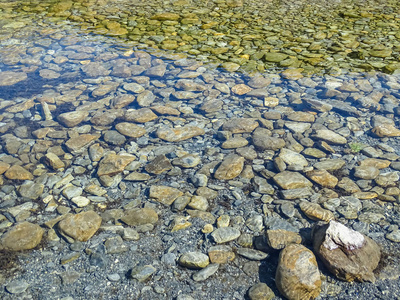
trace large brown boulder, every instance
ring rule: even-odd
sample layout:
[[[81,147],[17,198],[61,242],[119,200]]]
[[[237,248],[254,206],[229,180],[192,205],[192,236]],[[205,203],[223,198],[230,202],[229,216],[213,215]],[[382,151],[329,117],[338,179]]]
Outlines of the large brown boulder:
[[[329,270],[339,279],[347,281],[357,281],[364,282],[364,281],[375,282],[375,277],[373,271],[377,267],[381,257],[381,251],[377,243],[368,237],[360,233],[349,228],[342,224],[332,220],[329,224],[323,225],[318,225],[314,228],[313,241],[314,250]]]

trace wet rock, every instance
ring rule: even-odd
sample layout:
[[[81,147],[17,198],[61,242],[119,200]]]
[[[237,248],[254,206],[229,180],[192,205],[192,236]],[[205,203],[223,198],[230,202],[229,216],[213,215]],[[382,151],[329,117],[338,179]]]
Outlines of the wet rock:
[[[216,171],[214,175],[215,178],[221,180],[230,180],[238,176],[239,176],[243,169],[244,163],[244,158],[235,154],[231,154],[226,157]]]
[[[329,143],[336,144],[345,144],[347,143],[347,139],[341,135],[330,130],[324,129],[319,129],[321,130],[316,130],[314,137],[317,139],[319,139],[325,141]]]
[[[344,160],[340,159],[328,159],[326,160],[320,161],[314,164],[313,167],[317,169],[331,171],[333,171],[341,169],[346,163]]]
[[[73,154],[77,154],[82,152],[89,146],[97,139],[101,136],[97,134],[82,134],[76,137],[73,137],[66,142],[65,145],[69,151]]]
[[[181,266],[186,267],[192,269],[200,269],[205,268],[208,264],[209,266],[209,257],[206,255],[200,252],[187,252],[180,256],[178,262]]]
[[[314,249],[328,269],[337,277],[342,280],[349,281],[357,281],[364,282],[364,281],[375,282],[375,277],[373,271],[378,265],[381,256],[381,252],[379,247],[372,239],[341,224],[331,220],[329,224],[317,227],[314,232]]]
[[[265,235],[268,245],[272,248],[278,250],[285,248],[288,245],[293,243],[300,244],[302,240],[301,236],[298,233],[282,229],[270,229],[266,231]]]
[[[255,260],[257,261],[266,259],[268,256],[268,254],[262,251],[257,250],[253,249],[243,248],[239,248],[238,247],[237,252],[239,255],[251,260]]]
[[[313,185],[309,180],[304,177],[304,176],[297,172],[284,171],[279,173],[273,177],[274,180],[281,188],[286,189],[295,189],[299,188],[312,187]]]
[[[62,220],[58,225],[59,230],[62,234],[71,238],[78,241],[84,242],[90,239],[97,231],[100,227],[102,219],[98,214],[93,211],[86,211],[88,212],[83,212],[75,215],[71,215]]]
[[[35,183],[31,181],[27,181],[29,182],[24,182],[18,189],[18,191],[19,195],[25,198],[34,200],[39,198],[42,194],[44,189],[44,185],[39,183]]]
[[[82,66],[81,69],[87,76],[92,77],[106,76],[110,74],[111,72],[111,70],[109,70],[105,67],[103,63],[99,62],[91,62],[87,64]]]
[[[4,234],[1,238],[0,242],[1,248],[13,251],[18,251],[32,249],[34,248],[41,242],[44,231],[39,225],[27,222],[23,222],[14,226]]]
[[[330,211],[322,208],[319,204],[306,201],[301,201],[299,205],[303,213],[312,220],[329,222],[335,218],[333,213]]]
[[[308,165],[308,161],[304,158],[304,156],[298,153],[288,149],[284,148],[282,149],[281,150],[279,156],[287,165],[295,165],[300,167],[304,167]]]
[[[382,125],[375,126],[372,130],[372,131],[376,136],[381,137],[396,137],[400,136],[400,130],[393,125],[391,124],[380,124]]]
[[[147,108],[143,108],[138,110],[132,109],[128,109],[125,113],[125,121],[130,121],[138,123],[144,123],[152,121],[158,118],[158,117],[151,109]]]
[[[355,177],[368,180],[373,179],[374,179],[380,174],[379,169],[376,168],[371,166],[358,166],[353,169],[355,170],[354,175]]]
[[[100,161],[99,166],[97,173],[98,177],[105,175],[112,176],[117,174],[123,171],[128,164],[135,160],[135,156],[128,154],[122,154],[118,155],[114,153],[111,153],[107,155]]]
[[[193,168],[197,166],[197,165],[201,163],[201,159],[200,155],[195,153],[193,154],[191,154],[189,153],[177,159],[174,159],[172,163],[177,166],[184,168]]]
[[[0,72],[0,86],[8,86],[13,85],[17,83],[27,79],[27,74],[23,72],[3,71],[4,72]]]
[[[4,174],[6,178],[13,180],[31,180],[33,179],[33,175],[28,171],[22,167],[21,166],[13,165],[15,166],[11,166]]]
[[[275,280],[278,289],[288,300],[302,299],[306,300],[315,298],[320,294],[321,288],[321,280],[315,256],[312,252],[302,245],[296,244],[290,244],[282,250],[279,256],[279,261],[276,273]]]
[[[158,156],[148,164],[145,167],[145,169],[148,173],[153,174],[161,174],[172,169],[172,166],[170,160],[164,155],[160,155]]]
[[[306,173],[307,177],[318,184],[322,186],[322,187],[333,188],[337,185],[338,181],[338,180],[335,176],[331,175],[328,171],[324,170],[313,170]]]
[[[151,91],[147,90],[138,95],[136,100],[140,107],[145,107],[149,106],[153,103],[156,98],[156,97]]]
[[[125,245],[121,237],[120,236],[116,236],[107,239],[104,244],[105,245],[106,253],[109,254],[114,254],[121,253],[125,252],[129,250],[129,246]]]
[[[81,123],[89,114],[88,112],[84,111],[75,111],[73,112],[69,112],[61,114],[57,117],[58,121],[65,126],[70,128],[73,127],[74,127]]]
[[[129,137],[137,138],[142,136],[147,133],[146,132],[145,128],[135,124],[126,122],[121,122],[123,123],[117,123],[115,127],[116,129],[119,133]]]
[[[53,153],[47,153],[45,156],[45,160],[48,165],[53,169],[55,170],[60,169],[65,167],[65,163],[62,161],[61,160],[58,156]]]
[[[274,151],[278,150],[282,148],[286,145],[285,141],[281,138],[273,137],[269,136],[271,135],[269,130],[262,128],[255,130],[252,136],[252,140],[254,145],[261,150],[274,150]]]
[[[239,95],[243,95],[251,91],[252,89],[252,88],[244,84],[238,84],[234,86],[233,85],[232,89],[231,89],[233,93]]]
[[[202,135],[205,133],[204,129],[194,126],[185,126],[181,127],[174,128],[166,127],[162,127],[158,129],[156,133],[157,137],[163,140],[170,142],[177,142],[189,139],[197,136]]]
[[[229,131],[233,133],[242,133],[251,132],[259,126],[259,124],[255,119],[249,118],[234,118],[230,120],[229,120],[223,124],[222,129],[225,131]]]
[[[206,211],[208,209],[209,205],[209,204],[206,197],[201,196],[193,196],[188,204],[189,207],[194,209],[202,211]]]
[[[226,149],[231,149],[238,148],[242,147],[247,146],[248,142],[247,139],[240,137],[235,137],[230,139],[229,139],[222,144],[221,147],[221,148]]]
[[[112,99],[112,108],[117,109],[123,108],[127,106],[133,102],[135,100],[135,96],[134,95],[126,94],[121,94],[123,95],[119,95]]]
[[[168,206],[172,204],[177,198],[183,195],[183,192],[175,188],[170,187],[166,186],[160,186],[152,185],[150,188],[149,196],[159,202],[163,204]]]
[[[20,294],[26,291],[30,285],[29,284],[29,283],[24,280],[14,280],[9,283],[5,287],[8,293],[9,292],[11,294]]]

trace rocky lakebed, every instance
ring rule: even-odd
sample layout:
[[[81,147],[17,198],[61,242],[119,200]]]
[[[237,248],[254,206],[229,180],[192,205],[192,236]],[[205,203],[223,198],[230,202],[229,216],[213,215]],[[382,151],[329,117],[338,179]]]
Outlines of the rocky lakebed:
[[[205,299],[400,299],[400,123],[400,15],[395,1],[295,1],[197,0],[157,1],[11,1],[0,1],[0,299],[173,299],[182,300]]]

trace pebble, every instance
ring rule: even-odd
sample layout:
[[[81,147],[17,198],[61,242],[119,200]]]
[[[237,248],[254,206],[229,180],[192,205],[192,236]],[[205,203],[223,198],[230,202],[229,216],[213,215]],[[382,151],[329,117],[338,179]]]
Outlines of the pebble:
[[[240,230],[237,229],[232,227],[220,227],[222,228],[218,228],[211,233],[212,236],[216,243],[220,244],[224,243],[237,239],[240,235]]]

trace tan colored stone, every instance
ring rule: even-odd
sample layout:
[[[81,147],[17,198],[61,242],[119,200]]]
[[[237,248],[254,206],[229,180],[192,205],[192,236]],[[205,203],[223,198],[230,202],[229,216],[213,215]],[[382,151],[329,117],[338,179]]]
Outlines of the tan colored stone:
[[[128,154],[122,154],[118,155],[114,153],[110,153],[107,155],[100,161],[99,166],[97,173],[99,177],[105,175],[112,176],[122,172],[128,164],[135,160],[135,156]]]
[[[6,111],[12,113],[16,113],[31,109],[35,104],[34,101],[34,99],[30,99],[20,103],[16,104],[7,108]]]
[[[308,217],[313,220],[319,221],[323,221],[328,222],[334,219],[335,219],[334,214],[330,211],[322,208],[319,204],[306,201],[301,201],[299,206],[303,213]]]
[[[130,94],[121,94],[123,95],[116,96],[116,97],[112,99],[112,107],[116,109],[119,109],[127,106],[135,100],[135,96]]]
[[[4,162],[0,162],[0,175],[6,172],[10,167],[10,165],[9,164]]]
[[[208,251],[208,255],[210,259],[211,263],[213,263],[224,264],[234,260],[235,258],[235,254],[232,250],[231,247],[223,245],[218,245],[216,246],[210,247]]]
[[[232,149],[237,148],[244,147],[248,145],[248,143],[247,139],[240,137],[235,137],[225,141],[221,146],[224,149]]]
[[[167,206],[171,205],[177,198],[183,195],[183,192],[175,188],[170,187],[166,186],[160,186],[152,185],[150,188],[150,192],[149,194],[150,198],[154,198],[157,201]]]
[[[138,110],[132,109],[128,109],[125,113],[125,117],[124,117],[126,121],[130,121],[138,123],[144,123],[152,121],[158,118],[158,117],[151,109],[147,108],[143,108]]]
[[[58,227],[61,233],[75,240],[79,241],[84,242],[90,239],[97,231],[100,227],[102,219],[98,214],[93,211],[86,211],[88,212],[83,212],[75,215],[71,215],[62,220],[58,225]]]
[[[123,122],[122,123],[118,123],[115,127],[118,132],[126,136],[136,138],[143,136],[146,132],[145,128],[135,124],[127,122]]]
[[[267,230],[265,235],[267,240],[268,245],[272,248],[278,250],[285,248],[288,244],[295,243],[299,244],[303,241],[301,237],[298,233],[281,229],[277,229],[275,230]]]
[[[244,158],[240,156],[235,154],[231,154],[226,157],[216,171],[214,175],[215,178],[221,180],[230,180],[238,176],[239,176],[243,169],[244,165]]]
[[[72,111],[74,112],[69,112],[61,114],[57,118],[60,123],[67,127],[74,127],[76,126],[84,120],[89,114],[88,112],[84,111]]]
[[[27,222],[23,222],[18,224],[13,227],[2,236],[0,242],[1,248],[14,251],[17,251],[33,249],[35,247],[41,242],[44,231],[39,225]]]
[[[379,169],[383,169],[389,167],[389,166],[391,163],[391,161],[387,160],[380,159],[374,158],[367,158],[363,160],[362,160],[359,165],[363,167],[367,166],[371,166],[376,168]]]
[[[98,134],[82,134],[80,135],[72,138],[68,140],[65,144],[68,150],[73,154],[77,154],[83,152],[86,147],[87,147],[97,139],[101,136]]]
[[[191,138],[197,136],[205,134],[205,133],[204,129],[194,126],[185,126],[181,127],[178,127],[174,128],[166,127],[159,128],[156,133],[158,138],[170,142],[176,142],[186,140]]]
[[[328,171],[324,170],[313,170],[306,173],[307,177],[318,184],[322,186],[322,187],[333,188],[337,185],[338,181],[338,180],[335,176],[331,175]]]
[[[56,154],[52,153],[47,153],[45,156],[45,160],[48,165],[55,170],[66,167],[65,166],[65,163],[62,161],[61,160]]]
[[[379,137],[396,137],[400,136],[400,130],[393,125],[391,124],[380,124],[382,125],[375,126],[372,130],[373,133]]]
[[[0,72],[0,86],[8,86],[13,85],[19,82],[27,79],[27,74],[23,72],[3,71],[4,72]]]
[[[139,208],[141,209],[137,209],[127,210],[121,218],[121,221],[130,226],[137,226],[147,224],[155,224],[158,220],[158,216],[157,212],[153,209],[149,208]]]
[[[252,89],[252,88],[244,84],[240,84],[233,86],[231,89],[231,91],[235,94],[239,95],[243,95],[251,91]]]
[[[281,188],[286,189],[295,189],[299,188],[312,187],[313,185],[311,182],[298,172],[284,171],[277,174],[273,177],[274,180]]]
[[[276,273],[275,280],[278,289],[288,300],[307,300],[316,298],[320,293],[322,284],[316,259],[312,251],[309,250],[301,244],[290,244],[282,250],[279,256],[279,261]]]
[[[33,179],[33,175],[28,171],[22,167],[21,166],[13,165],[15,166],[11,166],[4,174],[6,178],[13,180],[31,180]]]
[[[255,120],[257,119],[249,118],[234,118],[229,120],[224,123],[222,129],[226,131],[229,131],[233,133],[242,133],[251,132],[259,126],[259,123]]]

